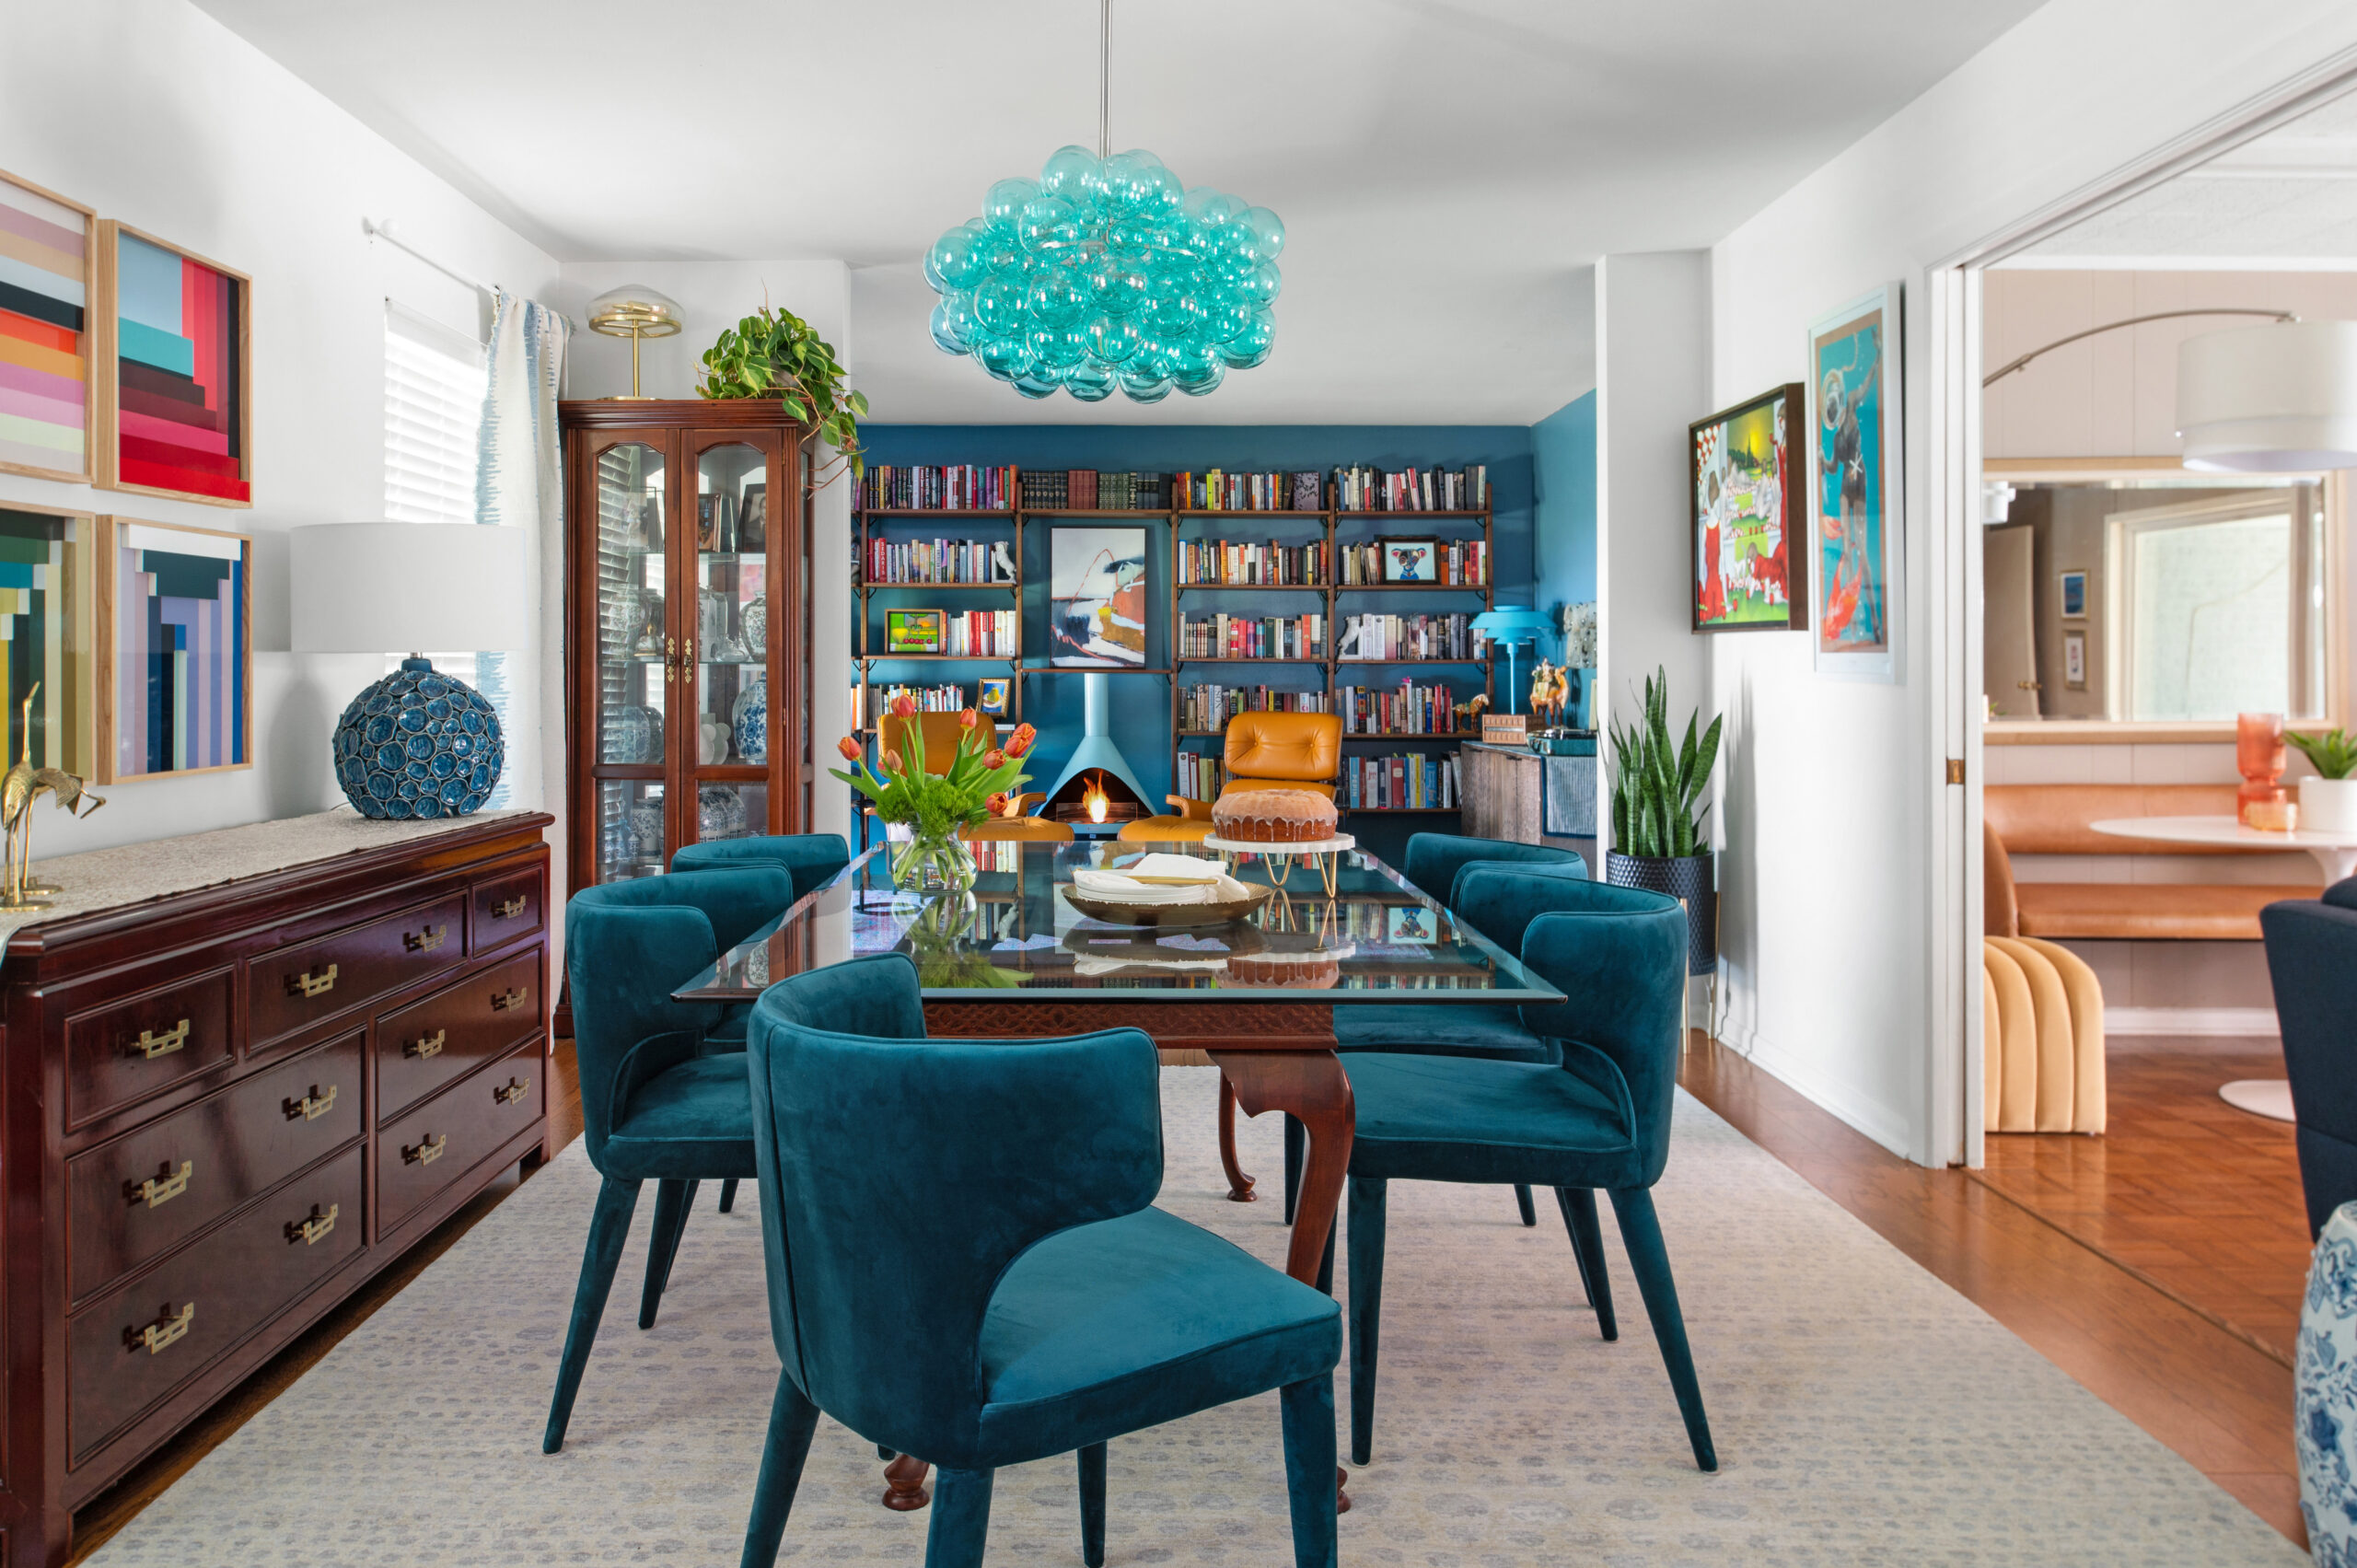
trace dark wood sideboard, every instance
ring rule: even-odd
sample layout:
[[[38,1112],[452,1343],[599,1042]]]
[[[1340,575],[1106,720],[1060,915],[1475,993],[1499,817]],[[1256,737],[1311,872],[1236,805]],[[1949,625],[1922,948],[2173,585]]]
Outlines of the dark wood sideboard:
[[[517,812],[125,906],[63,916],[16,931],[0,969],[0,1562],[7,1568],[54,1568],[68,1554],[73,1510],[111,1483],[507,1168],[546,1148],[548,816]]]

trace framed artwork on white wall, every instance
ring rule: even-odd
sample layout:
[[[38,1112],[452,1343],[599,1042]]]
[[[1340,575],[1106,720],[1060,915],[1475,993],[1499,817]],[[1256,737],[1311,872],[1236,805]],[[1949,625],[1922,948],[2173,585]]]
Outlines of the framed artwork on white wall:
[[[1898,653],[1904,587],[1902,565],[1904,436],[1900,284],[1894,282],[1821,317],[1809,328],[1810,505],[1815,568],[1809,575],[1816,670],[1822,676],[1893,683],[1899,679]]]

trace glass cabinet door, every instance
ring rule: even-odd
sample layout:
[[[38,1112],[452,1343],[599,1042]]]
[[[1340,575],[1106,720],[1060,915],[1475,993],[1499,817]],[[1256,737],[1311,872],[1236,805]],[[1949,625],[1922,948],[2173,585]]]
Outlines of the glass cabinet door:
[[[598,821],[596,877],[601,882],[662,872],[673,842],[665,810],[666,763],[677,674],[668,640],[672,636],[666,601],[668,532],[666,455],[661,447],[642,441],[620,440],[598,450],[594,459],[597,512],[594,703]]]
[[[708,445],[692,444],[694,499],[681,527],[692,526],[691,557],[693,638],[681,663],[692,670],[692,721],[679,740],[695,783],[691,819],[682,813],[682,842],[765,834],[771,830],[772,722],[769,677],[775,650],[770,569],[772,449],[739,440],[723,440]]]

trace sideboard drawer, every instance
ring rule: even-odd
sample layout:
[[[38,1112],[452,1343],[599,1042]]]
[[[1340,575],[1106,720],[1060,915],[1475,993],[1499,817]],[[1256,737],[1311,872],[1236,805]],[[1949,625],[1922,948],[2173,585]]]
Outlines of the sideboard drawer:
[[[486,970],[377,1020],[377,1102],[378,1122],[389,1121],[435,1089],[493,1059],[539,1031],[541,1013],[540,958],[536,951]]]
[[[534,1127],[542,1118],[545,1060],[537,1040],[478,1069],[377,1135],[379,1234],[390,1231],[416,1209],[502,1145]]]
[[[68,1128],[81,1127],[110,1111],[227,1062],[234,1054],[231,1017],[233,970],[225,968],[67,1016],[66,1024]]]
[[[360,1133],[363,1124],[361,1062],[363,1037],[356,1032],[259,1073],[131,1132],[79,1154],[67,1161],[71,1212],[68,1244],[70,1295],[78,1300],[172,1247],[243,1202]]]
[[[68,1330],[68,1451],[79,1459],[205,1366],[364,1247],[365,1146],[356,1146],[261,1201],[145,1276],[95,1302],[71,1319]]]
[[[488,951],[540,930],[544,921],[544,877],[538,866],[475,885],[471,894],[470,953]]]
[[[250,1050],[257,1050],[309,1024],[420,981],[458,962],[463,955],[464,895],[455,894],[435,903],[253,958],[248,967]]]

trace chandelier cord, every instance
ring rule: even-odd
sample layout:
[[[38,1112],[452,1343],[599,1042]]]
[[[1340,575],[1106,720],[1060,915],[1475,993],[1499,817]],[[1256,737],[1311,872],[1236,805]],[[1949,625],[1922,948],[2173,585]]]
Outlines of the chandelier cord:
[[[1100,160],[1109,157],[1109,19],[1111,0],[1100,0],[1099,117],[1098,157]]]

